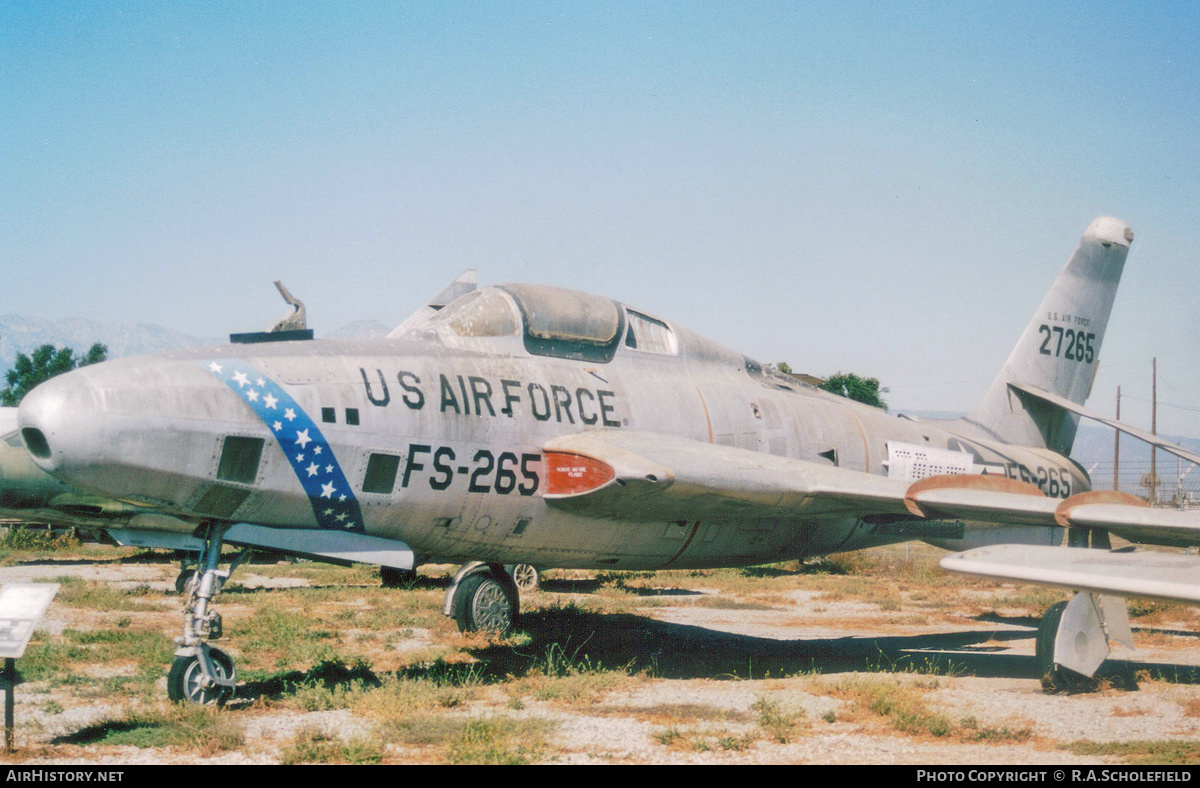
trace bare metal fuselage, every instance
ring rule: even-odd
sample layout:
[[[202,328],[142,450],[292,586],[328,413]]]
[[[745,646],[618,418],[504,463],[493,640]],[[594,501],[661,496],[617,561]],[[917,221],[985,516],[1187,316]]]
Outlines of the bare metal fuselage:
[[[432,336],[362,342],[316,341],[232,346],[107,362],[51,381],[36,407],[58,409],[58,434],[49,434],[43,466],[75,485],[175,516],[143,519],[150,527],[189,529],[202,521],[223,520],[289,528],[330,527],[321,517],[325,502],[357,503],[365,533],[406,543],[421,556],[457,561],[526,562],[545,567],[680,568],[746,565],[868,547],[907,538],[857,519],[812,519],[790,512],[772,518],[722,519],[651,523],[582,516],[544,502],[543,445],[554,437],[589,430],[626,430],[673,435],[872,473],[898,475],[888,460],[898,446],[970,454],[974,469],[1032,481],[1055,498],[1089,489],[1087,477],[1074,463],[1048,450],[1009,447],[988,441],[962,424],[908,421],[807,386],[680,329],[677,353],[660,355],[622,346],[605,364],[529,354],[515,337],[464,340],[456,345]],[[232,481],[221,467],[223,444],[231,436],[265,440],[253,477]],[[366,483],[373,455],[397,459],[390,492]],[[289,401],[309,427],[301,439],[281,404],[277,421],[261,405],[260,393]],[[330,454],[303,456],[319,433]],[[305,476],[330,479],[327,486],[304,487]]]

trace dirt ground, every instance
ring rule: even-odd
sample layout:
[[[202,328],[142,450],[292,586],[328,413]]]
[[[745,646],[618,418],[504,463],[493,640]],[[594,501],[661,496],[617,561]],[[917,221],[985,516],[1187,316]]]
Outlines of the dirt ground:
[[[862,574],[796,575],[788,568],[698,573],[548,573],[540,590],[522,600],[527,632],[514,642],[461,636],[438,612],[449,568],[425,570],[415,590],[381,589],[366,569],[340,577],[288,564],[242,567],[219,600],[228,636],[221,642],[248,664],[237,694],[216,716],[237,729],[233,740],[171,741],[114,736],[152,715],[171,716],[163,696],[171,649],[160,652],[161,677],[138,690],[139,655],[110,652],[93,664],[73,650],[104,641],[106,630],[161,632],[163,644],[178,630],[180,598],[172,592],[178,565],[147,555],[9,557],[0,568],[0,583],[56,581],[76,590],[75,597],[61,592],[42,623],[16,696],[17,751],[0,762],[42,764],[359,762],[368,763],[521,763],[1124,764],[1145,757],[1162,762],[1195,763],[1200,732],[1200,632],[1189,608],[1171,609],[1133,620],[1138,651],[1115,650],[1097,692],[1044,692],[1031,655],[1042,599],[1012,585],[896,575],[894,568],[912,557],[893,551]],[[298,643],[254,644],[273,611],[293,608],[325,623],[321,631],[286,637],[327,641],[371,664],[296,687],[317,658],[287,657]],[[88,603],[77,589],[116,589],[125,595]],[[416,611],[398,625],[378,624],[403,603]],[[57,655],[67,667],[38,675],[32,666]],[[256,647],[276,661],[255,673]],[[447,680],[448,666],[466,670],[469,682]],[[416,685],[434,687],[435,702],[416,694]],[[931,548],[917,547],[926,563],[937,560]]]

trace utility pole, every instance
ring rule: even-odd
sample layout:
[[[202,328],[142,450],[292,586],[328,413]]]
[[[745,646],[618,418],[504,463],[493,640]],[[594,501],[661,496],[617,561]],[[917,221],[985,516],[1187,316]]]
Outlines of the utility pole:
[[[1152,435],[1157,435],[1156,417],[1157,409],[1157,379],[1156,364],[1157,360],[1155,356],[1152,361]],[[1156,500],[1156,489],[1158,478],[1156,472],[1156,455],[1157,447],[1152,445],[1151,450],[1150,489],[1150,505],[1154,507]]]
[[[1114,449],[1113,491],[1119,490],[1119,456],[1120,430],[1115,430]],[[1116,421],[1120,422],[1120,413],[1121,391],[1120,386],[1117,387],[1116,411]]]

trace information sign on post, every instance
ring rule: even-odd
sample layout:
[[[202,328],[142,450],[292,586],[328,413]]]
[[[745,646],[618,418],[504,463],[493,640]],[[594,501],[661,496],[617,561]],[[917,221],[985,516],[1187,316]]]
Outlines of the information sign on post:
[[[5,709],[5,751],[13,752],[14,701],[16,681],[15,660],[23,655],[35,628],[59,589],[59,585],[54,583],[8,583],[0,588],[0,658],[4,658],[4,667],[0,683],[6,690]]]

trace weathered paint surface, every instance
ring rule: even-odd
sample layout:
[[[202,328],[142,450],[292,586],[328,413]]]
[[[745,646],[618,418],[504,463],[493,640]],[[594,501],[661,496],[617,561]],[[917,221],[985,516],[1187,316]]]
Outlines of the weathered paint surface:
[[[524,561],[544,566],[679,567],[746,564],[861,547],[890,540],[855,518],[839,521],[778,518],[768,520],[625,523],[557,511],[540,499],[545,485],[543,444],[553,437],[585,430],[632,430],[663,433],[885,475],[889,441],[971,454],[973,463],[1048,483],[1051,471],[1066,494],[1087,488],[1087,479],[1072,462],[1053,453],[968,440],[936,425],[914,422],[839,398],[769,371],[699,337],[677,328],[678,355],[659,357],[621,346],[605,365],[531,355],[506,336],[493,340],[504,352],[485,353],[487,340],[420,342],[404,339],[352,343],[327,341],[227,347],[106,363],[62,378],[60,397],[77,421],[48,436],[51,446],[83,461],[64,460],[59,472],[77,483],[186,517],[210,517],[284,527],[330,527],[304,474],[319,470],[330,508],[356,501],[366,533],[402,540],[422,554],[458,560]],[[223,443],[227,436],[262,437],[265,446],[253,482],[241,483],[216,479]],[[391,493],[363,492],[362,485],[372,453],[400,457]],[[234,509],[213,508],[213,490],[234,490]],[[324,471],[328,466],[341,471],[336,480]],[[310,452],[327,445],[323,458]]]
[[[1040,400],[1024,400],[1014,386],[1032,386],[1077,403],[1084,400],[1132,233],[1122,222],[1098,218],[1089,228],[979,408],[967,419],[932,423],[905,419],[819,391],[677,326],[603,298],[537,286],[470,287],[439,312],[430,307],[391,338],[366,341],[314,341],[237,345],[108,362],[72,372],[37,388],[20,408],[20,424],[45,442],[33,455],[40,467],[73,484],[189,522],[228,521],[286,528],[339,529],[402,541],[422,555],[446,559],[530,563],[545,567],[692,567],[749,564],[864,547],[909,538],[865,503],[826,510],[816,517],[804,505],[752,517],[686,500],[680,516],[657,522],[553,505],[545,499],[547,442],[586,431],[626,431],[713,444],[906,482],[946,473],[997,475],[1035,486],[1043,495],[1062,500],[1091,487],[1085,472],[1057,450],[1068,451],[1078,416]],[[925,494],[929,501],[952,499],[952,491]],[[707,451],[706,462],[731,454]]]

